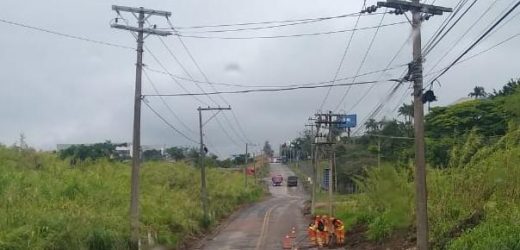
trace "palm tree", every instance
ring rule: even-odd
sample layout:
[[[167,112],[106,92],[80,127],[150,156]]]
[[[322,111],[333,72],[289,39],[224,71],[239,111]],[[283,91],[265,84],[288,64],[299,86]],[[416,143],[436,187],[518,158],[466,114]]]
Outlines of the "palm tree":
[[[377,131],[378,130],[380,125],[379,124],[375,119],[371,118],[365,122],[365,127],[369,133],[373,133]]]
[[[475,86],[472,92],[467,95],[470,97],[475,97],[475,99],[482,98],[486,97],[488,95],[485,90],[484,87],[480,86]]]
[[[400,108],[399,106],[398,113],[399,115],[405,117],[405,118],[410,125],[412,123],[412,119],[414,115],[414,111],[413,104],[409,104],[403,103],[403,104]]]

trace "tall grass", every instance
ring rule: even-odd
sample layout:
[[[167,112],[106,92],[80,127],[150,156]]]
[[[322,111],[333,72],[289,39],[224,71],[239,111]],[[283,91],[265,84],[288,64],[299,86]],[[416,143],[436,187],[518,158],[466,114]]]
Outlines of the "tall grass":
[[[512,127],[508,134],[493,144],[485,146],[478,143],[482,140],[476,134],[472,134],[465,143],[453,150],[458,153],[447,169],[428,169],[428,203],[430,240],[436,248],[447,249],[520,249],[520,170],[520,129]],[[415,218],[414,214],[413,166],[407,169],[389,166],[367,169],[366,176],[357,181],[363,192],[355,196],[342,210],[356,223],[364,223],[368,225],[367,237],[374,240],[381,240],[388,237],[398,229],[412,228]],[[477,143],[481,147],[474,147]]]
[[[130,167],[126,164],[104,160],[74,168],[50,154],[30,152],[23,152],[0,146],[0,217],[0,249],[128,249],[129,232],[128,211],[130,183]],[[156,162],[143,164],[141,171],[140,202],[141,212],[140,218],[143,244],[149,241],[147,233],[156,243],[176,247],[188,236],[200,233],[203,229],[202,224],[202,213],[200,203],[200,175],[198,170],[181,163],[177,164]],[[243,177],[240,173],[224,172],[208,168],[208,185],[212,223],[226,216],[241,204],[257,200],[263,193],[260,187],[252,185],[247,189],[243,189]]]

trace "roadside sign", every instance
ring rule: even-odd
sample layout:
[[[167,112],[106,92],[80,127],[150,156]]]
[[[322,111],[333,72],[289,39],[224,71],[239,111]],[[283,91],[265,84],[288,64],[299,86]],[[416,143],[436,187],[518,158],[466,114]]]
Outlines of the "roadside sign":
[[[357,126],[357,115],[355,114],[349,114],[345,115],[338,117],[338,121],[340,122],[338,125],[339,128],[343,128],[344,129],[349,128],[353,128]]]

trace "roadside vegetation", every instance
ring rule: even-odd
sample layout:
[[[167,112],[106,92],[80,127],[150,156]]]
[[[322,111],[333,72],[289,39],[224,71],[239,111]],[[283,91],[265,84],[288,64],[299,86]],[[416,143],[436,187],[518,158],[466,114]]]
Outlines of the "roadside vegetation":
[[[512,80],[500,90],[487,94],[482,87],[477,87],[468,95],[474,99],[444,107],[433,107],[426,117],[426,148],[428,168],[428,202],[430,241],[434,249],[520,249],[520,163],[520,81]],[[413,140],[406,139],[413,136],[411,105],[404,104],[399,110],[403,120],[370,120],[365,123],[366,134],[358,138],[349,140],[337,147],[338,163],[338,182],[343,183],[355,182],[356,191],[337,188],[345,194],[337,196],[340,200],[336,205],[336,215],[345,221],[354,238],[360,227],[366,240],[385,247],[398,236],[402,244],[413,246],[415,239],[415,196],[413,156]],[[377,165],[377,157],[381,158],[381,166]]]
[[[71,164],[70,157],[62,159],[57,154],[37,152],[25,146],[10,147],[0,146],[0,226],[0,249],[12,250],[21,249],[127,249],[129,236],[129,212],[130,168],[128,163],[107,158],[87,159],[81,163]],[[140,203],[142,244],[147,245],[161,244],[170,247],[183,248],[183,244],[206,230],[202,222],[203,217],[200,202],[200,170],[186,162],[149,161],[143,164],[141,170]],[[256,201],[263,195],[263,189],[258,185],[251,184],[248,189],[244,189],[242,172],[214,168],[210,167],[207,172],[211,219],[211,227],[243,204]]]

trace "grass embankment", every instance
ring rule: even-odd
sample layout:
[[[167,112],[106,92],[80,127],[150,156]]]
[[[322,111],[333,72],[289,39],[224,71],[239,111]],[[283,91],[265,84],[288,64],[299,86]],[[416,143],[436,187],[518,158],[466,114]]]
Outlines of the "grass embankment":
[[[483,145],[482,140],[475,134],[469,137],[467,142],[452,151],[450,168],[442,169],[428,169],[428,202],[430,241],[435,249],[520,249],[520,181],[520,129],[513,129],[496,143],[491,145]],[[358,181],[362,193],[350,197],[337,207],[338,216],[346,219],[348,225],[361,224],[367,226],[366,237],[374,242],[381,242],[404,230],[413,237],[414,231],[413,226],[415,222],[414,206],[413,166],[405,169],[387,165],[380,168],[373,168],[367,171],[367,175]]]
[[[126,164],[103,160],[73,168],[53,155],[44,153],[24,152],[0,146],[0,249],[128,249],[129,225],[128,221],[130,180],[130,167]],[[171,247],[179,247],[185,239],[205,231],[202,225],[202,212],[200,204],[200,171],[183,163],[155,163],[144,163],[141,169],[140,202],[142,243],[146,245],[150,238],[157,243]],[[263,189],[251,184],[248,189],[243,189],[243,175],[238,172],[220,171],[210,168],[207,172],[208,185],[212,225],[229,214],[242,204],[255,201],[263,195]]]

